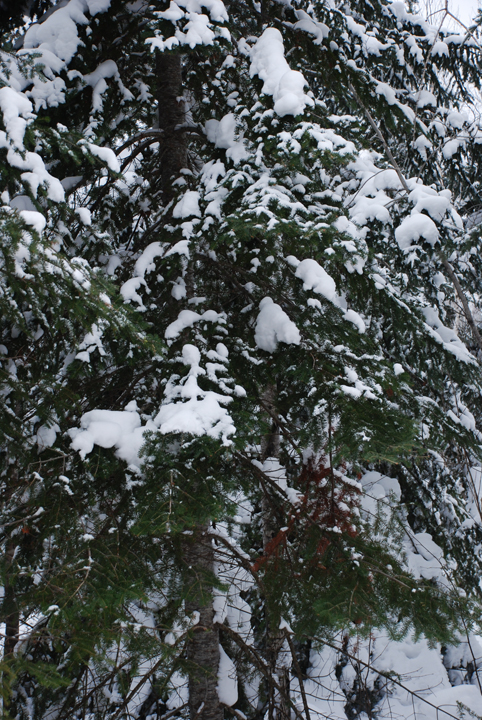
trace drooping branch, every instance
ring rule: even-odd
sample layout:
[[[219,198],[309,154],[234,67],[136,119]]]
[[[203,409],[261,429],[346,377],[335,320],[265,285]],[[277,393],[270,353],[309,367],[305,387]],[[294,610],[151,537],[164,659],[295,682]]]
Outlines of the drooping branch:
[[[482,351],[482,339],[474,319],[466,296],[463,290],[452,266],[442,251],[438,251],[438,255],[449,277],[462,304],[464,315],[471,330],[474,341],[478,348]],[[350,92],[364,113],[370,125],[383,146],[387,157],[390,163],[397,174],[405,192],[409,194],[410,190],[402,171],[381,131],[370,112],[359,96],[352,84],[349,81],[348,86]]]
[[[482,351],[482,339],[470,309],[467,298],[462,288],[455,272],[452,266],[446,257],[444,256],[442,252],[439,252],[439,256],[444,267],[451,281],[462,304],[464,314],[467,322],[471,330],[473,338],[480,351]]]

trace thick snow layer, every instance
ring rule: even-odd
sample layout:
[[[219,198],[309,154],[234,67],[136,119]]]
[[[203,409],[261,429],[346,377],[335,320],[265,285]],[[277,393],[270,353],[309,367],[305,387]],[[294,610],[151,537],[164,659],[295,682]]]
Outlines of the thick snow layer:
[[[42,214],[37,211],[21,210],[19,213],[24,221],[29,225],[33,227],[36,232],[40,234],[42,233],[46,225],[46,218]]]
[[[305,259],[298,264],[296,269],[295,276],[303,281],[303,286],[305,290],[312,290],[316,293],[321,295],[331,302],[335,302],[337,297],[336,284],[332,277],[320,266],[318,262],[312,259]]]
[[[41,63],[47,62],[47,67],[51,66],[51,60],[58,58],[68,64],[76,52],[80,42],[77,29],[77,24],[83,25],[89,23],[84,13],[89,9],[87,3],[82,0],[71,0],[63,6],[55,10],[44,22],[31,25],[28,29],[24,39],[24,49],[35,49],[42,53]],[[55,59],[53,69],[58,72],[61,68]]]
[[[426,321],[425,326],[429,333],[437,342],[441,343],[446,350],[451,353],[461,361],[473,364],[477,364],[476,360],[455,332],[455,331],[445,326],[440,319],[438,312],[434,307],[427,307],[422,310]]]
[[[298,20],[294,25],[295,29],[304,31],[313,36],[314,36],[314,44],[321,44],[329,35],[329,28],[323,23],[315,20],[308,15],[305,11],[300,9],[301,10],[295,10],[295,14]]]
[[[201,13],[204,8],[208,10],[211,18],[214,22],[223,22],[228,20],[228,14],[225,6],[222,0],[177,0],[174,2],[171,0],[169,11],[173,9],[177,6],[184,9],[188,13]]]
[[[173,217],[176,218],[201,217],[201,213],[199,207],[199,201],[200,197],[198,191],[187,191],[176,204],[173,210]]]
[[[416,642],[410,637],[395,643],[382,633],[377,633],[372,651],[373,655],[372,666],[386,673],[395,672],[407,689],[394,685],[389,695],[381,701],[380,717],[418,717],[427,720],[448,720],[448,714],[459,717],[457,702],[465,703],[473,712],[480,714],[482,710],[482,699],[479,689],[473,685],[460,685],[452,688],[443,664],[439,647],[431,647],[423,637]]]
[[[105,162],[112,171],[117,173],[120,172],[120,164],[119,160],[113,150],[106,147],[102,147],[90,142],[85,144],[92,154],[100,158],[104,162]]]
[[[121,294],[125,303],[130,302],[134,302],[138,303],[140,310],[145,309],[142,299],[138,292],[137,292],[142,286],[146,286],[146,282],[143,277],[133,277],[128,280],[124,283],[120,289]]]
[[[6,131],[7,138],[11,141],[14,146],[20,150],[24,148],[23,142],[25,130],[27,125],[27,118],[32,117],[32,104],[24,94],[16,91],[9,87],[2,87],[0,90],[0,109],[3,115],[3,120]]]
[[[72,448],[78,451],[83,458],[92,451],[95,445],[105,448],[116,448],[118,457],[133,466],[140,467],[139,453],[144,441],[144,434],[146,430],[155,430],[156,426],[150,420],[146,426],[141,426],[141,419],[135,408],[135,403],[130,403],[124,411],[94,410],[83,415],[81,419],[81,429],[75,428],[69,431],[72,438]]]
[[[186,365],[190,365],[190,369],[183,383],[171,381],[166,387],[166,399],[154,421],[161,433],[186,433],[198,436],[206,435],[218,439],[222,439],[224,445],[230,445],[229,437],[235,433],[235,428],[228,412],[222,405],[232,401],[231,397],[219,394],[213,391],[206,391],[199,387],[197,378],[207,373],[200,365],[200,352],[195,346],[188,344],[183,347],[182,354],[182,360]]]
[[[429,213],[432,219],[436,221],[440,221],[444,218],[445,214],[451,203],[451,190],[443,190],[439,192],[422,184],[416,184],[409,196],[409,200],[413,203],[414,207],[413,213],[416,214],[424,210]]]
[[[48,198],[55,202],[59,202],[63,200],[65,195],[63,187],[60,181],[48,172],[42,159],[36,152],[24,152],[22,153],[10,144],[5,131],[0,131],[0,148],[8,148],[7,157],[7,161],[11,166],[26,171],[21,174],[21,178],[24,183],[28,184],[33,195],[37,196],[38,189],[41,184],[46,184]]]
[[[218,682],[217,689],[219,701],[229,706],[233,706],[238,701],[238,691],[236,671],[234,663],[228,656],[220,644],[219,648],[220,658],[218,673]]]
[[[427,215],[420,213],[415,213],[404,219],[399,227],[395,231],[395,238],[401,250],[407,251],[419,240],[423,238],[429,242],[433,247],[439,239],[439,233],[436,225],[432,219]]]
[[[236,119],[234,113],[229,113],[220,120],[212,119],[206,121],[205,126],[206,134],[209,140],[215,144],[215,146],[221,149],[226,149],[226,156],[232,159],[235,164],[248,158],[249,154],[242,140],[243,139],[236,140]]]
[[[250,52],[251,63],[250,70],[251,77],[257,74],[263,82],[262,93],[273,96],[275,112],[281,116],[302,114],[306,106],[314,106],[314,101],[304,93],[304,88],[307,83],[301,72],[291,70],[284,56],[284,47],[281,33],[276,28],[267,28],[252,48]]]
[[[162,51],[171,49],[179,45],[187,45],[192,48],[199,44],[212,45],[217,35],[230,40],[230,34],[226,27],[215,25],[214,27],[211,22],[222,23],[228,19],[228,13],[222,0],[171,0],[169,8],[158,13],[160,17],[173,23],[175,27],[175,34],[166,39],[160,35],[153,38],[148,38],[147,43],[151,45],[152,49],[157,48]],[[182,31],[178,23],[187,19]],[[203,13],[203,8],[207,9],[209,16]]]
[[[281,307],[277,304],[269,297],[265,297],[259,304],[260,311],[257,318],[255,330],[255,341],[257,346],[261,349],[271,353],[275,352],[280,342],[291,344],[300,345],[301,337],[298,329]]]
[[[74,212],[79,216],[80,220],[84,225],[89,226],[92,224],[92,220],[91,211],[86,207],[77,207]]]
[[[171,382],[167,384],[165,403],[161,407],[154,421],[150,420],[143,427],[135,402],[129,404],[124,411],[92,410],[81,417],[81,428],[72,428],[69,432],[72,439],[72,448],[78,451],[83,458],[92,451],[95,445],[105,448],[116,448],[116,455],[135,470],[139,470],[141,464],[140,451],[144,443],[146,431],[159,431],[163,434],[174,433],[186,433],[197,436],[205,435],[222,440],[225,445],[230,445],[229,437],[234,434],[235,428],[228,412],[222,405],[228,404],[233,398],[211,391],[205,391],[198,386],[197,378],[207,373],[200,365],[200,352],[194,345],[185,345],[182,352],[182,361],[191,368],[182,383]]]
[[[172,340],[179,336],[184,329],[191,327],[197,322],[203,321],[214,322],[225,322],[224,317],[212,310],[207,310],[202,314],[189,310],[182,310],[179,314],[177,320],[170,324],[165,330],[164,337],[168,340]]]
[[[56,423],[50,426],[43,425],[38,428],[36,439],[39,453],[48,448],[53,446],[56,440],[57,434],[60,430],[60,427]]]
[[[346,302],[337,294],[335,280],[320,266],[318,262],[312,259],[306,259],[300,262],[293,256],[289,256],[285,259],[293,266],[296,267],[295,276],[301,279],[305,290],[311,290],[316,293],[321,295],[331,302],[337,307],[344,310],[343,318],[356,326],[360,333],[364,333],[366,329],[365,323],[359,313],[352,309],[346,309]]]
[[[96,70],[89,74],[82,77],[82,81],[87,85],[92,86],[92,107],[93,111],[101,111],[103,106],[103,95],[108,87],[106,80],[114,77],[125,100],[132,100],[134,97],[130,91],[126,89],[121,80],[117,65],[113,60],[106,60],[99,65]]]

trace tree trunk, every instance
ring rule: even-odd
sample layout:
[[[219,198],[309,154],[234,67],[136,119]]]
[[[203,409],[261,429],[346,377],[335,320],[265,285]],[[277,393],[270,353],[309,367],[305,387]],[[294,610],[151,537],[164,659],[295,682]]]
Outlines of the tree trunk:
[[[266,629],[266,658],[270,674],[276,678],[280,690],[276,690],[274,686],[268,681],[267,693],[268,697],[268,714],[269,720],[290,720],[291,715],[289,702],[290,686],[290,669],[286,661],[286,653],[282,650],[285,639],[284,632],[277,627],[272,626],[267,618]],[[276,409],[277,390],[275,384],[266,387],[262,397],[262,407],[265,408],[267,418],[271,420],[271,429],[261,440],[261,460],[263,464],[268,458],[279,459],[280,445],[280,436],[279,425],[276,420]],[[270,495],[266,487],[262,500],[263,524],[263,543],[265,552],[268,544],[279,531],[279,526],[274,515]]]
[[[181,127],[185,123],[186,115],[185,102],[182,98],[183,89],[182,78],[182,57],[178,55],[166,55],[158,52],[156,56],[156,67],[158,79],[158,103],[159,129],[163,131],[163,135],[159,144],[161,184],[164,205],[173,197],[172,186],[172,181],[178,177],[181,170],[186,168],[188,159],[186,136]]]
[[[186,604],[186,615],[191,616],[195,613],[200,616],[192,632],[192,639],[189,640],[187,648],[187,658],[190,664],[189,679],[189,706],[191,720],[222,720],[224,714],[219,702],[217,688],[220,657],[219,644],[219,629],[213,624],[214,612],[212,600],[212,586],[210,579],[214,572],[214,549],[208,533],[208,525],[197,527],[193,537],[186,541],[184,555],[188,568],[189,595]]]
[[[186,615],[191,616],[195,613],[199,615],[198,621],[187,644],[187,658],[189,662],[189,707],[191,720],[222,720],[224,714],[219,702],[217,687],[220,656],[219,645],[219,630],[213,625],[214,613],[210,578],[214,572],[214,551],[206,524],[194,528],[194,534],[184,544],[184,560],[189,568],[188,577],[188,598],[186,602]],[[159,129],[163,131],[159,146],[160,174],[163,204],[167,204],[174,197],[172,182],[188,164],[188,153],[186,135],[182,130],[186,117],[185,103],[183,99],[182,56],[157,53],[156,62],[158,81],[158,101]],[[192,294],[187,270],[188,294]]]
[[[14,585],[11,582],[11,576],[9,569],[12,564],[16,546],[13,540],[10,539],[7,546],[6,553],[6,569],[4,605],[5,611],[4,619],[5,625],[4,656],[12,654],[18,641],[19,631],[19,613],[15,595]]]

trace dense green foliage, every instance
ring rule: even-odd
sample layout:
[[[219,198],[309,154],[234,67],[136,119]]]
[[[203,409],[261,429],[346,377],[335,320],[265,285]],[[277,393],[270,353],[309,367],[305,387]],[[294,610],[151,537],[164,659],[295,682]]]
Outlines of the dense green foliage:
[[[11,15],[0,67],[0,132],[1,412],[0,419],[3,616],[6,637],[1,668],[5,718],[160,718],[178,707],[180,716],[215,718],[209,705],[194,710],[182,686],[187,677],[192,699],[201,661],[196,659],[196,625],[215,595],[207,632],[218,637],[237,670],[239,701],[220,701],[251,718],[307,714],[301,680],[315,677],[315,648],[339,646],[340,654],[326,671],[338,680],[349,719],[369,714],[356,683],[342,684],[348,649],[386,633],[392,642],[456,644],[478,626],[482,529],[479,501],[482,343],[477,327],[481,277],[479,229],[470,217],[480,203],[481,127],[470,119],[471,94],[480,88],[478,41],[431,26],[397,2],[185,2],[128,3],[123,0],[69,0],[28,25]],[[391,692],[375,675],[370,692],[380,714]],[[219,650],[214,666],[203,668],[208,684],[217,684]]]

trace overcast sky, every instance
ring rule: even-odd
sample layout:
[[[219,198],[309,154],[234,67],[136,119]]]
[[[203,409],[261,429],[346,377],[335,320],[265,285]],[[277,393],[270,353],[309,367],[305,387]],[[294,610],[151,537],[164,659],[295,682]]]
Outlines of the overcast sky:
[[[480,3],[476,0],[452,0],[452,11],[454,14],[459,16],[461,20],[467,24],[471,21],[476,14]]]
[[[482,0],[447,0],[450,11],[459,18],[463,22],[467,25],[469,25],[476,14],[479,6],[482,5]],[[428,8],[432,11],[445,7],[446,0],[419,0],[419,7],[421,8],[421,12],[426,15],[423,8]],[[449,23],[455,30],[456,24]],[[435,17],[442,17],[439,13],[433,18],[435,21]]]

